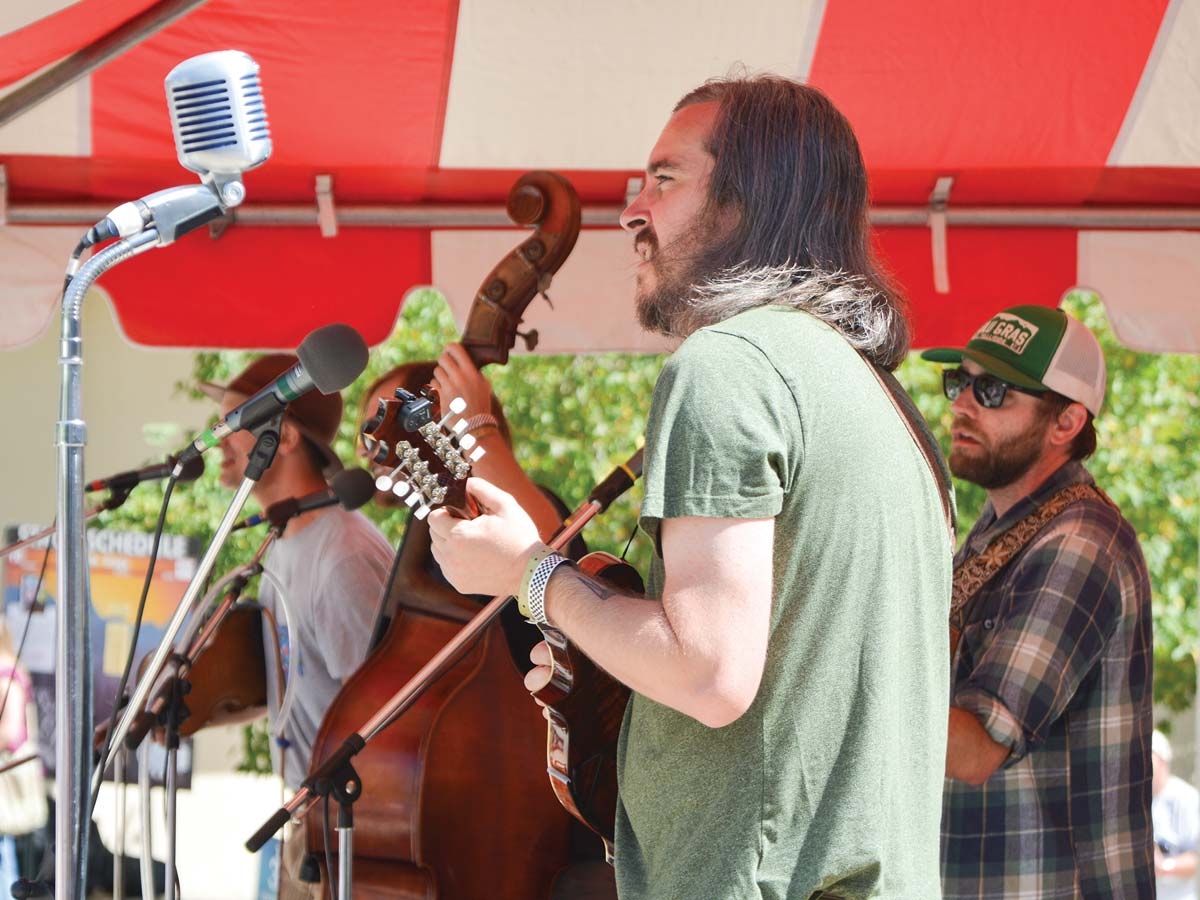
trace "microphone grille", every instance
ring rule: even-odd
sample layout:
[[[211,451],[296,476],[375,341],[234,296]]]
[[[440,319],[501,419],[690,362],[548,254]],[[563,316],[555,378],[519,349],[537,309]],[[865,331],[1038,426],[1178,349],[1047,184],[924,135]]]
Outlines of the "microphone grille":
[[[369,351],[363,337],[352,327],[342,323],[333,323],[310,332],[297,348],[296,354],[304,370],[321,393],[327,394],[342,390],[350,385],[365,369],[369,359]]]
[[[362,506],[370,500],[375,492],[374,478],[363,468],[351,468],[339,472],[333,476],[329,483],[331,489],[342,507],[348,510],[353,510]]]
[[[185,60],[168,73],[165,84],[176,148],[181,166],[203,175],[237,175],[262,163],[269,157],[272,147],[260,82],[258,64],[244,52],[230,50],[204,54]]]
[[[181,472],[177,480],[178,483],[190,482],[195,481],[203,474],[205,466],[203,456],[196,455],[191,457],[183,464]]]

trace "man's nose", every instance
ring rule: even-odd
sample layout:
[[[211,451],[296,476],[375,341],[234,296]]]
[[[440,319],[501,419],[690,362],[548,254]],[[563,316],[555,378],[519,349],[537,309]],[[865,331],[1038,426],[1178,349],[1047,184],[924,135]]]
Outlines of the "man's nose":
[[[643,189],[624,210],[619,219],[621,227],[627,231],[635,233],[649,225],[649,215],[648,208],[644,200],[645,189]]]
[[[962,390],[951,404],[951,409],[954,413],[973,417],[980,408],[978,402],[974,396],[973,385]]]

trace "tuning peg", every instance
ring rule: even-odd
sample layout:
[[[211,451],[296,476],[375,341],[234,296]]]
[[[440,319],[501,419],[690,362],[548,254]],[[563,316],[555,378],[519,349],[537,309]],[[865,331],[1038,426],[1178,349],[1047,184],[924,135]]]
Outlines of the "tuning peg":
[[[386,475],[381,475],[377,477],[375,483],[377,490],[384,492],[392,490],[396,483],[404,467],[402,463]]]
[[[448,411],[438,423],[437,427],[442,430],[447,430],[448,424],[453,417],[461,414],[466,408],[466,402],[460,397],[455,397],[447,406]]]
[[[531,329],[526,332],[517,331],[516,334],[523,339],[527,351],[532,351],[536,349],[539,338],[537,329]]]

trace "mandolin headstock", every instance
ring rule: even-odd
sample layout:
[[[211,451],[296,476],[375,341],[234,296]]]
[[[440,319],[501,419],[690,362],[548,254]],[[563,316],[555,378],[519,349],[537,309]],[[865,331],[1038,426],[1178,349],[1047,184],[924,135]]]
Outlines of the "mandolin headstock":
[[[476,514],[475,506],[466,493],[465,483],[471,472],[471,465],[483,456],[484,451],[471,435],[464,433],[468,422],[462,415],[467,405],[459,397],[448,403],[448,411],[443,416],[437,391],[427,388],[418,395],[397,387],[393,399],[379,399],[376,414],[362,425],[362,439],[371,460],[378,465],[390,467],[392,471],[376,478],[376,489],[390,492],[403,499],[418,519],[424,519],[435,507],[444,506],[456,515],[469,518]]]

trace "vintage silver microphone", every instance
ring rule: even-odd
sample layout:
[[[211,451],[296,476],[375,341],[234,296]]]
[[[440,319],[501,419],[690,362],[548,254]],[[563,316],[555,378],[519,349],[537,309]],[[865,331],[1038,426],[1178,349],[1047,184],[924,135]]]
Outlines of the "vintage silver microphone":
[[[272,146],[259,78],[259,65],[242,51],[228,50],[203,54],[180,63],[166,76],[165,87],[177,154],[181,166],[200,175],[202,184],[169,188],[117,207],[88,232],[91,244],[114,237],[130,237],[153,225],[159,235],[158,245],[169,244],[182,235],[222,215],[246,199],[241,174],[262,164],[270,156]]]
[[[183,62],[168,74],[165,85],[178,158],[183,167],[201,175],[203,182],[211,185],[227,207],[239,205],[245,196],[240,174],[262,164],[270,155],[272,147],[259,78],[259,65],[244,52],[229,50],[200,55]]]
[[[118,207],[86,233],[68,266],[63,302],[59,365],[61,371],[60,416],[56,426],[57,470],[57,607],[56,752],[55,898],[86,898],[86,855],[91,759],[92,716],[87,648],[89,644],[87,601],[89,590],[85,533],[83,451],[87,441],[81,394],[83,351],[81,320],[83,298],[94,282],[110,268],[153,247],[165,245],[241,203],[245,196],[241,173],[264,162],[272,151],[255,61],[239,51],[223,51],[187,59],[167,75],[166,87],[180,163],[202,176],[200,185],[171,188]],[[120,239],[77,266],[82,250],[111,238]],[[172,474],[177,478],[183,472],[178,464]]]

